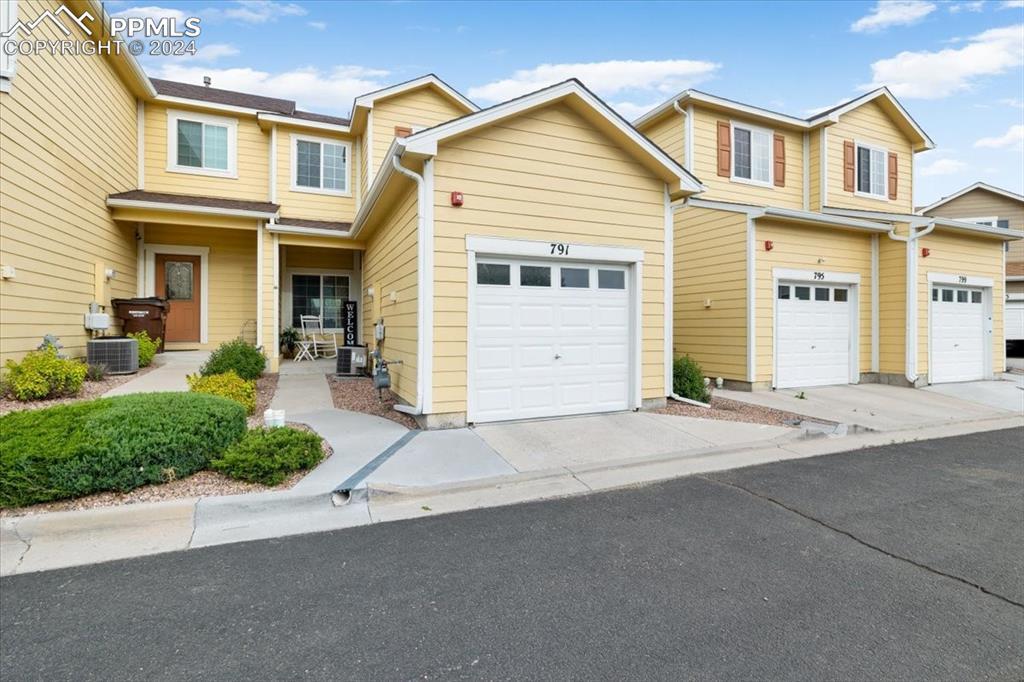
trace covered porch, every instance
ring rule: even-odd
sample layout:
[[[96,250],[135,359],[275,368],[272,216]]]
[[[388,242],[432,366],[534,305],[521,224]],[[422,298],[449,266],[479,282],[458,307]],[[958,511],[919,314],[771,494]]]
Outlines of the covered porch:
[[[110,196],[107,202],[115,219],[134,227],[137,255],[136,297],[156,296],[170,300],[165,346],[168,351],[212,350],[225,341],[240,338],[261,348],[268,360],[268,371],[277,372],[281,361],[281,332],[290,327],[300,329],[300,315],[316,315],[325,331],[337,334],[338,344],[359,343],[362,337],[360,304],[362,244],[347,237],[348,224],[282,218],[275,204],[135,191]]]

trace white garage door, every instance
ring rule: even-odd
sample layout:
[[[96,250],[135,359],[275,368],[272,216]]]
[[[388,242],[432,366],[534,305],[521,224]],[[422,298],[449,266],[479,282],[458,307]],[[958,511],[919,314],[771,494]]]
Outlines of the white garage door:
[[[849,287],[796,282],[779,284],[776,293],[776,387],[802,387],[849,383],[850,365],[851,304]]]
[[[627,267],[578,263],[498,259],[481,259],[477,261],[470,369],[471,419],[480,422],[576,414],[627,409],[629,405],[630,353],[630,285]]]
[[[931,293],[931,357],[930,382],[937,383],[978,380],[984,378],[985,315],[982,290],[953,286],[933,285]]]
[[[1015,301],[1006,301],[1004,312],[1005,322],[1005,340],[1024,340],[1024,301]]]

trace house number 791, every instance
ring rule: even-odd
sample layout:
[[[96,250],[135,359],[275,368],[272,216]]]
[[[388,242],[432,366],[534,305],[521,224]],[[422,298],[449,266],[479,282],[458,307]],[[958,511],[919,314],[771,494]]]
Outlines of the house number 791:
[[[568,255],[569,251],[569,245],[565,243],[550,243],[551,251],[551,255]]]

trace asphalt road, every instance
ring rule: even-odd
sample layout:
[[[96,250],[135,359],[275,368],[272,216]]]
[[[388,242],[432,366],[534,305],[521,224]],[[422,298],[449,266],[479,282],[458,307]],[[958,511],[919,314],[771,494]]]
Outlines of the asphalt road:
[[[767,465],[610,493],[275,540],[233,545],[0,579],[0,678],[7,682],[22,680],[217,679],[440,679],[1021,680],[1024,667],[1024,430],[1016,429]]]

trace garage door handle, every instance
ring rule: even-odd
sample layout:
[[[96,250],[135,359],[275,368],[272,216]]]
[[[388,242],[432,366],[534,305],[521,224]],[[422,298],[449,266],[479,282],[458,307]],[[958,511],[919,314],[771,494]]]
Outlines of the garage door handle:
[[[561,358],[562,356],[559,354],[555,354],[554,357],[556,360]]]

